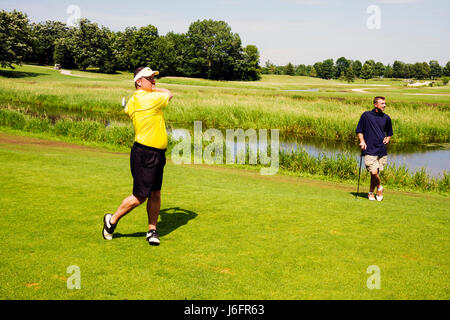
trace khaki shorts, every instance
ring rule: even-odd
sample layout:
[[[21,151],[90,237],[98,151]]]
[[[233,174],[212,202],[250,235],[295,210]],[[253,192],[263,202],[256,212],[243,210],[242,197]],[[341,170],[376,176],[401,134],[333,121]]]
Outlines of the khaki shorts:
[[[387,156],[379,156],[365,155],[364,158],[365,165],[367,169],[369,172],[373,172],[382,171],[387,163]]]

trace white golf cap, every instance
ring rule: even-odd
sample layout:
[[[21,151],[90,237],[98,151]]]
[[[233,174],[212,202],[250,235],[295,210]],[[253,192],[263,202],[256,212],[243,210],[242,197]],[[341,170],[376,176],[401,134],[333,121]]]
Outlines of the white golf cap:
[[[144,67],[134,78],[134,82],[135,82],[139,79],[143,77],[148,77],[154,75],[158,75],[159,73],[159,71],[154,71],[148,67]]]

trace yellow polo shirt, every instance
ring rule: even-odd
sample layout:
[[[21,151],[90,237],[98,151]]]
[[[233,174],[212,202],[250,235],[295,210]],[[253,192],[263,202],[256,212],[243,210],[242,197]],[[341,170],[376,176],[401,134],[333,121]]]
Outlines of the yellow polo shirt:
[[[162,109],[163,107],[168,105],[169,100],[169,96],[167,93],[157,92],[150,92],[143,90],[137,90],[129,100],[125,108],[125,111],[132,120],[135,132],[135,141],[144,145],[160,149],[166,149],[168,141]]]

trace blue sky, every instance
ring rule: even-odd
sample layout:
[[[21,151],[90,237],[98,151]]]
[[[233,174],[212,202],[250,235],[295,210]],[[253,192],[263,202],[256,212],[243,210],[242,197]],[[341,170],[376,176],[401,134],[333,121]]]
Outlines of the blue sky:
[[[262,66],[268,60],[278,65],[284,65],[290,62],[294,64],[309,64],[329,58],[337,59],[342,56],[351,59],[365,60],[370,59],[392,64],[395,59],[410,63],[422,61],[438,60],[442,66],[450,59],[450,0],[297,0],[260,1],[252,0],[208,0],[190,1],[168,0],[161,1],[145,0],[118,1],[92,0],[76,0],[64,1],[46,0],[34,1],[26,0],[6,1],[0,0],[0,9],[7,10],[17,9],[26,13],[32,22],[51,20],[67,21],[71,14],[66,12],[69,5],[79,6],[81,16],[115,31],[123,30],[128,26],[140,27],[150,24],[156,26],[161,35],[171,31],[182,33],[186,32],[190,24],[199,19],[225,20],[236,34],[240,35],[243,45],[254,44],[259,48]],[[374,12],[367,13],[367,8],[374,4],[379,10],[379,29],[368,29],[367,24]]]

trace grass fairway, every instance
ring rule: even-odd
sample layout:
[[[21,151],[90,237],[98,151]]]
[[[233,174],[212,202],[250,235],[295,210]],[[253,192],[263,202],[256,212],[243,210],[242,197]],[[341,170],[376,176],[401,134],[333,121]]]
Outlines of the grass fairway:
[[[120,222],[113,241],[104,241],[101,235],[103,213],[115,210],[123,198],[131,192],[131,178],[128,154],[0,133],[0,160],[3,166],[0,176],[0,228],[1,232],[0,299],[420,299],[449,299],[449,232],[448,197],[436,195],[394,192],[387,189],[384,202],[370,202],[366,199],[354,200],[355,186],[282,176],[261,176],[257,172],[225,167],[175,165],[169,162],[166,167],[159,226],[162,244],[158,247],[150,247],[145,240],[147,221],[145,206],[139,207]],[[379,266],[381,273],[381,290],[369,290],[365,284],[370,275],[366,271],[370,265]],[[66,283],[68,278],[67,267],[77,265],[81,272],[81,290],[68,290]]]

